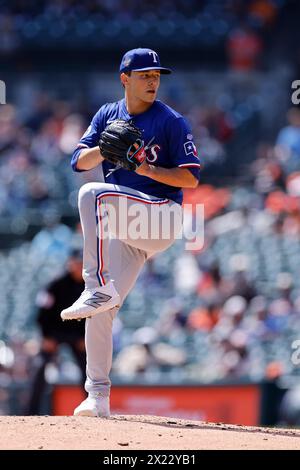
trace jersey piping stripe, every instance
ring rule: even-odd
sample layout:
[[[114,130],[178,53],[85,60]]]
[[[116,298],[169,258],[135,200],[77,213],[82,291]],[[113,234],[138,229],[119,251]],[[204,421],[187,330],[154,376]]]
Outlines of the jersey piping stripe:
[[[100,252],[100,261],[99,272],[99,276],[104,286],[106,283],[103,274],[102,274],[104,262],[103,261],[103,251],[102,247],[103,241],[103,228],[102,217],[104,217],[104,207],[101,203],[101,201],[99,201],[98,205],[99,217],[100,233],[99,240],[101,241]]]
[[[102,273],[103,269],[103,259],[102,242],[103,230],[101,221],[101,217],[102,215],[100,209],[101,204],[98,204],[97,198],[96,197],[95,203],[96,223],[98,239],[97,248],[97,276],[100,286],[104,286],[106,284],[105,281],[104,277]]]
[[[76,148],[76,149],[83,148],[91,148],[89,147],[88,146],[88,145],[81,143],[79,143]]]
[[[103,228],[101,218],[101,213],[100,209],[102,200],[105,196],[120,197],[124,196],[128,199],[133,200],[147,204],[160,205],[169,203],[169,199],[149,200],[144,198],[140,196],[136,196],[130,193],[122,192],[104,191],[96,195],[95,203],[96,223],[98,227],[98,232],[97,255],[97,278],[100,286],[104,286],[106,284],[105,279],[103,275],[103,269],[104,265],[103,260]]]
[[[181,164],[177,166],[180,167],[197,167],[197,168],[201,167],[201,165],[196,163],[188,163],[186,164]]]

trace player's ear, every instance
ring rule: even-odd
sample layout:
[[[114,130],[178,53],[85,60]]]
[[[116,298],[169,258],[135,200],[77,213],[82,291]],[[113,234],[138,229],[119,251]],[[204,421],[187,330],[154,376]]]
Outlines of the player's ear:
[[[126,83],[128,82],[128,78],[129,78],[128,74],[127,74],[123,72],[122,74],[121,72],[120,79],[122,84],[125,89],[125,87]]]

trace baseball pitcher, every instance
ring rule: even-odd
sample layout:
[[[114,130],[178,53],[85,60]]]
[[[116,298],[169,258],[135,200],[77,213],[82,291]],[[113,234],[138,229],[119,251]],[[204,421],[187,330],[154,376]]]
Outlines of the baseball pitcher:
[[[60,313],[63,320],[87,319],[85,336],[87,359],[87,378],[85,386],[88,396],[73,412],[78,416],[109,416],[110,372],[112,361],[112,324],[114,317],[132,288],[145,262],[153,255],[171,246],[182,227],[182,188],[193,188],[198,185],[200,164],[190,128],[184,118],[177,112],[156,98],[162,74],[170,74],[171,70],[161,66],[158,54],[149,48],[138,48],[127,52],[123,57],[120,67],[120,79],[125,91],[125,98],[117,102],[104,104],[95,115],[74,152],[71,163],[74,171],[85,171],[99,166],[99,182],[88,183],[82,186],[79,192],[79,210],[84,239],[83,270],[85,289],[79,299],[71,306]],[[138,211],[142,214],[142,226],[147,228],[149,232],[137,235],[127,228],[131,215]],[[168,223],[168,235],[165,236],[164,227],[158,228],[159,222]],[[158,229],[153,237],[153,228]],[[106,236],[107,229],[110,236]]]

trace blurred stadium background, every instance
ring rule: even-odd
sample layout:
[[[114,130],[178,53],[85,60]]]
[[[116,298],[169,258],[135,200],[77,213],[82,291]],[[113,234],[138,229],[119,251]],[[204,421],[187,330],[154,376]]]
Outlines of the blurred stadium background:
[[[251,424],[299,424],[299,382],[300,370],[295,341],[300,340],[300,110],[291,103],[292,81],[300,78],[299,2],[285,0],[213,1],[181,0],[155,0],[140,2],[133,0],[55,0],[51,1],[0,0],[0,79],[6,83],[7,105],[0,105],[0,300],[0,414],[23,414],[41,337],[36,322],[38,292],[62,272],[71,249],[81,243],[77,206],[78,187],[97,176],[95,172],[73,173],[70,166],[70,155],[96,110],[105,102],[120,99],[123,92],[119,83],[118,66],[122,53],[135,46],[151,47],[160,53],[163,63],[175,70],[171,77],[162,79],[160,98],[185,115],[191,122],[203,165],[202,182],[197,189],[185,192],[185,202],[205,204],[205,247],[199,251],[185,251],[183,240],[147,265],[121,311],[114,327],[114,364],[111,377],[114,386],[129,386],[127,394],[137,393],[137,385],[146,385],[153,410],[156,414],[167,414],[158,386],[182,387],[183,406],[189,395],[184,395],[184,385],[206,393],[200,401],[204,408],[197,417],[234,420],[229,412],[237,401],[242,386],[257,386],[260,399],[245,396],[242,408],[254,409]],[[50,392],[43,409],[47,413],[56,384],[79,384],[79,372],[67,348],[62,348],[58,361],[45,370]],[[207,395],[214,385],[222,394],[205,408]],[[231,393],[222,406],[222,397],[231,385]],[[130,410],[138,412],[146,397]],[[210,414],[211,408],[220,404],[220,410]],[[193,410],[184,415],[194,417]]]

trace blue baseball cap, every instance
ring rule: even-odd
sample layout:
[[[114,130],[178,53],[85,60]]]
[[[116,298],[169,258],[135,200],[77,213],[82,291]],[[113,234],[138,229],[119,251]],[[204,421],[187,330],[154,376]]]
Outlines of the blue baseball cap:
[[[161,74],[169,74],[172,72],[170,69],[162,67],[160,61],[158,54],[154,51],[150,49],[146,48],[138,48],[129,51],[125,53],[122,59],[120,66],[120,72],[137,71],[160,70]]]

